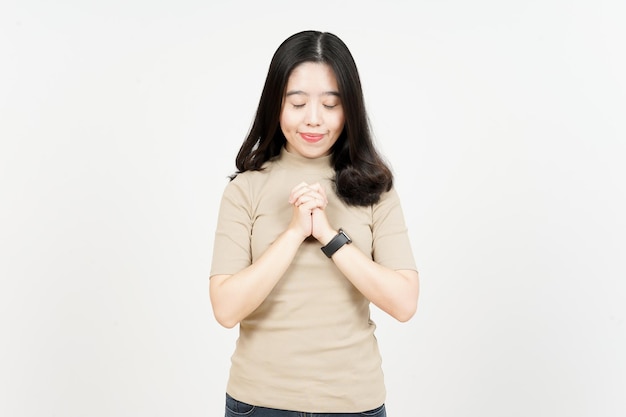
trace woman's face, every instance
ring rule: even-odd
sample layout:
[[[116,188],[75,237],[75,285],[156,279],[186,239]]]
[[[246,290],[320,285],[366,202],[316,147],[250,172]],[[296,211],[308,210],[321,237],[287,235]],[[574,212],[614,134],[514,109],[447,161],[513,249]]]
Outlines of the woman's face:
[[[281,129],[287,141],[286,146],[287,151],[308,158],[317,158],[328,154],[343,130],[344,126],[344,113],[334,72],[327,64],[308,62],[299,65],[293,70],[288,80],[280,116],[280,123]]]

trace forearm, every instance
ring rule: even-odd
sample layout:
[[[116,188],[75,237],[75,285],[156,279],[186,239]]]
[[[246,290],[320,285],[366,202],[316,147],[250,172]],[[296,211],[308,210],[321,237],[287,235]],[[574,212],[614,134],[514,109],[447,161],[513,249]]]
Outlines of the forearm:
[[[231,275],[215,275],[210,280],[210,297],[215,317],[220,324],[229,328],[233,327],[252,312],[262,303],[282,277],[295,256],[299,247],[303,240],[301,236],[289,229],[276,239],[258,260],[238,273]]]
[[[341,271],[364,296],[378,307],[398,320],[402,322],[408,321],[415,313],[419,294],[419,283],[418,272],[411,270],[395,271],[378,264],[367,257],[356,247],[352,245],[345,245],[332,256],[332,260]]]

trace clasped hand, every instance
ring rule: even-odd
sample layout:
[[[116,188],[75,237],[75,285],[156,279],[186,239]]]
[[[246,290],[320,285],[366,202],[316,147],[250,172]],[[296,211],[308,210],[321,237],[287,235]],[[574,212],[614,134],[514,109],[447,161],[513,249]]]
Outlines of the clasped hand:
[[[303,239],[312,236],[321,242],[324,236],[333,233],[326,216],[325,209],[328,203],[325,191],[319,183],[309,184],[303,182],[294,187],[290,193],[289,202],[293,207],[293,216],[289,227],[295,229],[302,234]]]

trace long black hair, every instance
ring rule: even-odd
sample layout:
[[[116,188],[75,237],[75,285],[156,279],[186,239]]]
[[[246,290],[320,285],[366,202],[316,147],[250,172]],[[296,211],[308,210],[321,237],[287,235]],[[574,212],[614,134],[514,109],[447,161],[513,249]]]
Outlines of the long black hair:
[[[332,33],[315,31],[303,31],[290,36],[279,46],[272,58],[256,114],[250,130],[237,155],[236,160],[237,174],[250,170],[261,170],[264,163],[279,154],[286,141],[279,124],[281,110],[288,78],[295,67],[306,62],[325,63],[333,69],[337,82],[345,119],[344,129],[331,150],[335,176],[334,182],[338,196],[347,204],[359,206],[368,206],[377,202],[382,193],[391,189],[393,182],[393,174],[374,147],[371,130],[366,111],[360,77],[354,60],[349,50],[342,40]]]

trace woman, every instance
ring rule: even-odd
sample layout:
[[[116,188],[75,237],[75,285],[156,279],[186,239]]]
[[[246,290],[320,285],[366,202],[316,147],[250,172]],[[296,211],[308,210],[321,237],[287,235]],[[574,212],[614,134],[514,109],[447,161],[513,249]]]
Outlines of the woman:
[[[211,301],[216,320],[228,329],[239,324],[240,330],[227,387],[226,416],[253,415],[259,417],[297,416],[301,413],[337,413],[341,416],[385,416],[385,390],[380,356],[370,315],[370,301],[399,321],[408,321],[416,311],[419,281],[398,196],[393,187],[393,175],[373,146],[357,67],[346,45],[334,34],[306,30],[288,37],[277,49],[272,59],[253,124],[236,158],[237,170],[224,190],[216,232],[210,282]]]

